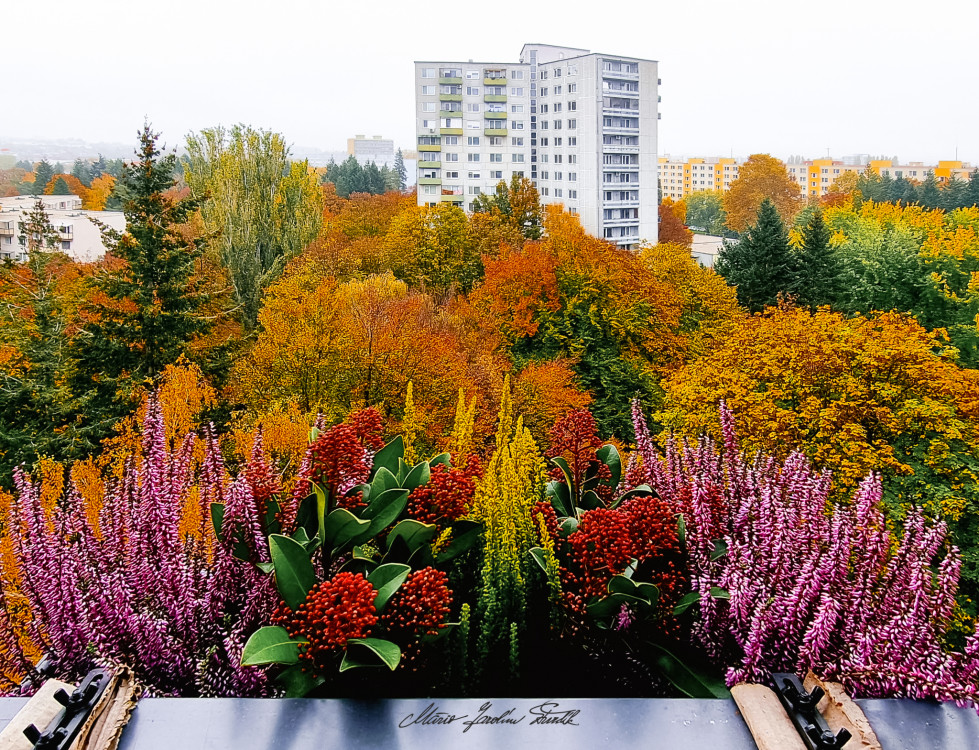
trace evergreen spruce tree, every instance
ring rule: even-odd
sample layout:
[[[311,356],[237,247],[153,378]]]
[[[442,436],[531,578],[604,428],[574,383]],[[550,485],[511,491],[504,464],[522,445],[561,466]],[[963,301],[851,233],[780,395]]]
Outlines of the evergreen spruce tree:
[[[918,192],[918,201],[920,205],[926,208],[932,209],[941,207],[941,200],[942,198],[938,183],[933,172],[929,170],[927,173],[926,178],[919,187]]]
[[[25,239],[24,241],[29,253],[50,250],[58,246],[60,238],[57,232],[51,223],[46,211],[42,200],[37,198],[31,210],[24,218],[21,231]]]
[[[946,211],[950,212],[968,205],[968,194],[969,190],[968,183],[953,174],[944,187],[941,192],[941,202],[940,207]]]
[[[966,202],[966,206],[979,206],[979,169],[975,169],[970,175],[968,183]]]
[[[103,244],[125,265],[98,278],[96,283],[104,294],[105,302],[92,304],[91,319],[75,339],[77,371],[73,386],[84,401],[83,416],[100,424],[96,431],[106,432],[113,419],[128,410],[139,386],[149,383],[187,351],[192,338],[206,330],[207,324],[197,313],[205,299],[190,282],[195,260],[202,252],[198,242],[185,240],[178,228],[196,207],[196,201],[177,200],[167,192],[174,184],[173,173],[176,156],[171,154],[161,158],[157,145],[158,136],[146,123],[140,134],[136,160],[124,167],[118,185],[126,221],[125,234],[101,225]]]
[[[46,159],[42,159],[36,166],[34,170],[35,177],[33,195],[43,195],[47,185],[53,178],[55,174],[54,168]]]
[[[71,174],[81,182],[86,187],[90,187],[92,178],[91,172],[87,164],[79,158],[75,160],[72,169]]]
[[[105,159],[101,153],[100,153],[97,160],[89,166],[89,170],[90,180],[94,180],[100,177],[107,172],[107,164]]]
[[[59,176],[55,181],[52,190],[52,195],[71,195],[72,192],[68,184],[64,179],[65,178]]]
[[[376,195],[383,194],[385,188],[382,175],[375,162],[370,161],[363,170],[363,186],[366,192]]]
[[[713,268],[732,285],[736,286],[739,302],[753,312],[759,312],[766,306],[776,304],[779,294],[791,294],[796,292],[795,282],[796,274],[795,260],[789,246],[787,230],[778,213],[774,203],[767,199],[761,204],[756,224],[748,228],[737,243],[725,244]]]
[[[404,162],[402,151],[400,148],[396,151],[394,166],[394,171],[397,175],[398,180],[397,189],[403,192],[407,187],[407,171]]]
[[[835,305],[841,270],[838,259],[830,244],[830,232],[824,221],[822,210],[817,208],[801,230],[802,246],[796,258],[796,268],[795,285],[799,302],[814,308],[823,305]]]

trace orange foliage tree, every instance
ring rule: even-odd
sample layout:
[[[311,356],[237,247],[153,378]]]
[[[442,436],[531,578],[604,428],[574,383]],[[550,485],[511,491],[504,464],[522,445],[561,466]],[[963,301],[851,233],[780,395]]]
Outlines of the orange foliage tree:
[[[779,160],[767,154],[753,154],[739,169],[738,178],[732,182],[728,191],[724,193],[723,203],[727,218],[727,226],[734,231],[741,233],[749,226],[755,223],[759,208],[766,197],[771,200],[785,223],[790,224],[794,216],[802,206],[799,187],[790,177],[783,163]]]
[[[671,243],[691,247],[693,240],[693,232],[684,224],[687,211],[684,201],[674,202],[670,197],[665,197],[659,207],[658,239],[660,243]]]

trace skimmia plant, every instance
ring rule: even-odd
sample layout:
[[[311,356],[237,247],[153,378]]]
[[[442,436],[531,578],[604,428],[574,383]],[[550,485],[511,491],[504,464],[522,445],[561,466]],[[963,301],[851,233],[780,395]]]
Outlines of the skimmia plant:
[[[782,464],[760,453],[750,458],[739,450],[731,413],[722,406],[723,442],[719,446],[705,437],[694,445],[670,440],[662,457],[656,452],[642,413],[634,406],[639,461],[628,473],[632,481],[645,481],[684,518],[691,582],[701,612],[694,636],[718,663],[728,664],[727,682],[767,681],[772,671],[814,672],[825,678],[839,680],[856,696],[932,698],[976,705],[979,698],[979,632],[968,638],[962,650],[950,648],[949,639],[961,563],[959,551],[948,543],[945,523],[928,520],[920,510],[912,508],[896,534],[887,529],[879,476],[867,476],[849,504],[829,500],[830,473],[815,471],[801,454],[792,454]],[[729,593],[729,600],[717,600],[710,592],[718,588]]]

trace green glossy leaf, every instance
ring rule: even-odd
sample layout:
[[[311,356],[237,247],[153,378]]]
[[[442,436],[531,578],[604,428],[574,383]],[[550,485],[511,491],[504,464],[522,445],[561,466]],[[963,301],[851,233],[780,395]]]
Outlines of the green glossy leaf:
[[[455,522],[452,526],[452,537],[450,543],[437,555],[437,563],[443,563],[449,561],[470,549],[478,543],[483,529],[482,524],[476,521],[462,520]]]
[[[356,543],[360,543],[378,534],[394,522],[401,514],[407,505],[409,494],[408,489],[394,488],[374,496],[374,500],[362,511],[362,517],[370,522],[368,527]]]
[[[426,524],[413,519],[406,519],[399,522],[392,530],[388,536],[388,547],[397,539],[403,539],[409,550],[413,552],[423,545],[433,540],[437,532],[436,525]]]
[[[370,527],[371,521],[359,518],[347,509],[337,508],[330,513],[325,520],[324,527],[324,538],[331,549],[338,549],[355,539]]]
[[[719,559],[727,554],[728,548],[726,540],[722,539],[718,539],[713,541],[714,547],[710,556],[710,560],[714,561]]]
[[[327,547],[327,539],[325,526],[327,507],[327,497],[323,489],[313,482],[313,488],[316,500],[316,513],[318,536],[322,547]]]
[[[552,481],[546,485],[546,494],[555,510],[558,517],[569,517],[573,515],[573,505],[568,487],[564,482]]]
[[[411,469],[411,468],[403,458],[399,458],[398,463],[398,468],[395,474],[400,486],[404,486],[404,481]]]
[[[647,602],[650,607],[654,607],[658,602],[660,595],[660,590],[656,585],[648,582],[638,583],[635,595],[639,598]]]
[[[710,592],[711,596],[716,599],[730,600],[730,592],[722,588],[718,587],[711,587]]]
[[[361,495],[361,499],[365,504],[369,504],[371,497],[371,493],[372,485],[364,483],[366,484],[359,484],[350,489],[346,494],[347,498],[355,495],[359,492]]]
[[[373,552],[366,551],[363,546],[355,546],[352,551],[353,557],[355,559],[361,559],[372,560],[376,557]]]
[[[428,483],[431,477],[431,466],[426,462],[421,462],[410,470],[403,483],[404,487],[411,491]]]
[[[678,542],[681,548],[684,548],[686,543],[686,527],[684,515],[680,513],[677,518],[677,526]]]
[[[579,524],[578,520],[573,516],[563,519],[560,523],[558,529],[561,536],[566,538],[572,533],[577,530]]]
[[[270,573],[274,571],[274,564],[270,562],[259,562],[255,564],[262,572],[266,573]]]
[[[294,611],[302,604],[310,590],[316,585],[316,576],[308,554],[301,544],[288,537],[281,535],[270,535],[269,540],[270,550],[275,573],[277,590],[287,606]]]
[[[652,495],[656,493],[647,485],[641,485],[617,497],[610,507],[614,509],[631,498]]]
[[[371,496],[376,498],[385,492],[391,489],[399,488],[400,484],[396,476],[385,467],[381,467],[376,474],[371,484]]]
[[[398,463],[398,459],[402,459],[404,455],[404,445],[402,436],[399,435],[377,452],[374,457],[371,475],[372,480],[381,467],[385,468],[392,473],[397,470]]]
[[[583,510],[591,510],[605,506],[598,494],[591,490],[588,490],[582,494],[580,506]]]
[[[658,644],[650,643],[653,654],[653,662],[667,679],[681,692],[688,697],[712,699],[712,698],[729,699],[732,695],[720,677],[700,668],[684,662],[675,655]]]
[[[349,639],[344,657],[340,667],[340,673],[357,667],[380,666],[386,666],[393,671],[399,664],[401,657],[401,651],[398,645],[387,640],[372,638],[364,638],[362,639]]]
[[[353,557],[346,562],[341,566],[340,571],[356,574],[360,574],[366,577],[379,565],[375,561],[359,557]]]
[[[610,593],[634,594],[637,588],[637,584],[629,578],[623,575],[616,575],[611,578],[608,583],[607,588]]]
[[[623,604],[627,604],[636,609],[643,607],[647,603],[638,597],[622,593],[614,593],[600,600],[594,601],[587,606],[587,613],[592,617],[598,619],[602,619],[619,613]]]
[[[547,551],[540,547],[533,547],[528,552],[541,569],[546,573],[548,568],[548,556]]]
[[[277,626],[268,626],[261,628],[251,635],[243,649],[241,660],[242,666],[252,666],[276,663],[289,665],[298,663],[299,651],[299,646],[308,642],[293,640],[284,628]]]
[[[447,466],[451,466],[451,455],[448,453],[443,453],[436,456],[429,461],[430,468],[434,468],[437,464],[443,464]]]
[[[290,666],[275,678],[284,686],[286,691],[285,698],[299,698],[304,697],[313,690],[325,682],[325,678],[321,676],[314,676],[301,665]]]
[[[571,470],[568,464],[564,458],[558,456],[550,459],[552,463],[560,469],[564,475],[565,479],[565,482],[571,493],[572,497],[576,497],[578,488],[575,487]]]
[[[407,564],[389,563],[378,566],[367,576],[367,580],[371,583],[378,592],[374,605],[377,612],[381,612],[389,601],[410,574],[411,569]]]
[[[278,533],[280,529],[277,517],[281,509],[279,503],[274,499],[269,499],[266,504],[265,517],[263,527],[263,534]]]
[[[620,484],[622,468],[621,458],[615,446],[611,444],[608,444],[603,446],[596,451],[596,455],[598,459],[607,465],[611,472],[611,478],[606,480],[606,484],[614,488]]]
[[[210,505],[210,513],[215,536],[218,540],[221,538],[222,527],[225,508],[223,503],[212,502]]]
[[[292,536],[295,541],[305,546],[305,544],[309,542],[310,538],[306,530],[300,527]]]

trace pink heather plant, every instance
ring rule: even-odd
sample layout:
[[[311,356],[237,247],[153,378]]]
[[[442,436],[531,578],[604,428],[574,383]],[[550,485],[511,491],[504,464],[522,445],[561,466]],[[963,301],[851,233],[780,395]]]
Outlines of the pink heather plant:
[[[108,487],[99,519],[99,534],[88,524],[77,491],[71,486],[49,517],[42,511],[39,486],[19,469],[15,475],[17,492],[11,533],[23,591],[33,615],[29,636],[55,658],[57,675],[75,678],[96,665],[129,665],[152,695],[261,696],[271,692],[265,673],[257,668],[240,667],[241,650],[250,633],[267,621],[276,602],[274,584],[255,565],[266,553],[251,490],[244,475],[233,481],[228,477],[212,429],[205,432],[205,457],[198,477],[191,468],[195,436],[190,434],[173,454],[167,450],[161,409],[155,399],[149,401],[144,422],[140,462],[130,459],[121,481]],[[213,539],[212,554],[198,541],[179,537],[179,515],[197,484],[205,510],[211,501],[225,504],[221,539]],[[12,643],[5,602],[0,624],[7,653],[24,665],[23,655]],[[243,562],[232,555],[236,540],[246,544],[253,561]],[[213,536],[209,522],[202,531]]]
[[[630,467],[630,482],[646,482],[685,516],[691,585],[701,594],[701,617],[693,635],[714,659],[730,665],[726,676],[729,685],[742,681],[768,682],[771,672],[813,672],[826,679],[839,680],[854,696],[932,698],[979,706],[979,630],[968,639],[962,652],[951,650],[946,642],[962,563],[958,548],[948,543],[946,524],[928,519],[918,508],[910,511],[899,534],[891,534],[884,519],[880,476],[867,476],[849,505],[829,500],[830,472],[817,473],[800,453],[793,453],[781,464],[761,453],[750,459],[739,450],[731,413],[721,404],[723,445],[702,438],[696,446],[670,439],[662,456],[656,452],[638,403],[632,408],[640,463]],[[709,593],[713,586],[730,592],[730,600],[715,599]],[[715,554],[715,540],[723,540],[727,554]]]

